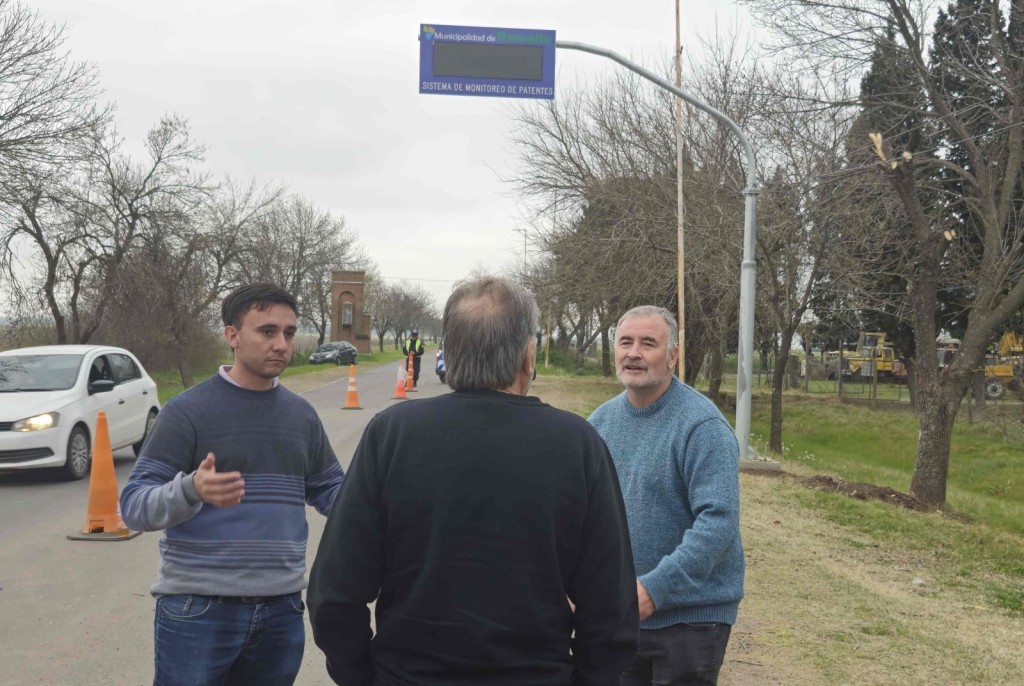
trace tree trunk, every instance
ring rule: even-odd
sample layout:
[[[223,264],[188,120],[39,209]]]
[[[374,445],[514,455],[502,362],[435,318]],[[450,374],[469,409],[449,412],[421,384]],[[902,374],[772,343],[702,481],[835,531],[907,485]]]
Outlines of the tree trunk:
[[[189,360],[189,351],[187,343],[179,341],[176,343],[179,373],[184,388],[189,388],[194,385],[194,380],[191,367]]]
[[[65,317],[61,312],[54,293],[49,288],[46,292],[46,298],[52,315],[54,319],[57,339],[56,343],[62,345],[68,343],[67,330]]]
[[[691,344],[688,337],[686,346],[686,356],[684,368],[684,382],[691,386],[695,385],[697,378],[702,366],[706,350],[705,347],[696,342]]]
[[[602,375],[605,377],[611,377],[613,373],[611,358],[610,342],[608,333],[609,329],[606,327],[602,327],[600,338],[601,338],[602,354]]]
[[[724,356],[722,346],[722,341],[718,341],[710,347],[709,380],[708,397],[717,404],[721,397],[721,387],[723,378]]]
[[[782,437],[783,417],[783,388],[786,375],[786,369],[788,365],[794,331],[788,328],[783,331],[779,349],[773,371],[772,380],[772,388],[769,449],[773,452],[780,455],[783,451]]]
[[[947,479],[953,422],[958,403],[947,399],[940,388],[927,389],[919,388],[917,396],[919,423],[919,436],[911,485],[911,493],[923,504],[938,508],[945,504]]]
[[[912,358],[908,358],[906,362],[907,376],[907,385],[910,404],[912,408],[917,408],[916,373],[916,363]]]

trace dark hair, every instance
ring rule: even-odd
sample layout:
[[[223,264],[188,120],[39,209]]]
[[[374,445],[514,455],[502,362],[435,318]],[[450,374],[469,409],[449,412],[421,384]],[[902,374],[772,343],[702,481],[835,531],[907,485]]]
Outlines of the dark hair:
[[[446,303],[443,320],[443,338],[445,347],[446,381],[453,390],[496,390],[509,387],[514,383],[523,361],[524,355],[538,325],[539,311],[532,295],[523,286],[505,279],[490,276],[459,284]]]
[[[245,315],[253,308],[264,310],[276,304],[288,305],[298,317],[298,306],[295,297],[283,289],[273,284],[265,283],[257,283],[240,287],[228,295],[222,303],[222,318],[224,325],[240,328]]]

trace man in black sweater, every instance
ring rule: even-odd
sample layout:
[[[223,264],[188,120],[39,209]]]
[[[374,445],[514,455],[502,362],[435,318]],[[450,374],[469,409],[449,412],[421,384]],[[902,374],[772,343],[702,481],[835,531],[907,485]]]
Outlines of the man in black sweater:
[[[639,630],[635,576],[623,504],[613,464],[604,442],[584,420],[526,395],[535,371],[537,306],[522,286],[488,277],[460,285],[448,300],[443,321],[448,383],[456,392],[435,398],[403,403],[380,413],[368,424],[328,520],[311,573],[308,601],[315,642],[327,656],[327,669],[334,682],[347,686],[449,685],[612,686],[634,659]],[[371,633],[368,604],[375,601],[376,634]]]

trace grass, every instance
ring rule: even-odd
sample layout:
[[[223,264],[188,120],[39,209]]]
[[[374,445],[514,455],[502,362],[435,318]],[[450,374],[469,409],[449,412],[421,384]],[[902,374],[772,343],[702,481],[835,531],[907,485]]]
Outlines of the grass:
[[[793,394],[785,396],[783,434],[785,449],[783,458],[787,466],[800,471],[828,472],[848,480],[869,482],[903,491],[908,490],[914,464],[918,429],[916,416],[910,413],[872,411],[867,408]],[[1005,435],[1000,427],[988,422],[957,423],[952,440],[947,500],[950,508],[1013,534],[1024,535],[1024,447],[1013,434]],[[766,396],[756,396],[752,420],[753,443],[762,447],[768,434],[769,410]]]
[[[598,375],[587,374],[579,375],[561,368],[551,367],[547,369],[538,366],[538,377],[531,386],[530,394],[537,396],[549,404],[575,413],[581,416],[586,417],[603,402],[623,389],[616,378],[607,379]]]
[[[158,397],[161,404],[165,403],[171,398],[184,390],[184,386],[181,381],[180,374],[177,369],[167,369],[148,372],[158,385]],[[386,346],[383,352],[376,349],[372,350],[370,354],[360,354],[358,367],[370,368],[390,363],[394,363],[404,358],[400,350],[395,350]],[[281,378],[286,378],[318,371],[324,369],[326,365],[314,365],[308,364],[308,356],[302,355],[296,355],[289,366],[282,371]],[[198,382],[213,375],[222,364],[231,364],[232,359],[226,356],[222,361],[212,367],[193,370],[193,379]],[[432,353],[424,353],[424,360],[430,359],[429,364],[433,363]]]
[[[898,536],[904,549],[931,556],[941,563],[942,583],[985,597],[994,607],[1020,613],[1024,607],[1024,448],[1019,440],[1010,440],[991,423],[981,422],[973,424],[959,423],[954,428],[947,485],[947,508],[971,518],[971,525],[939,516],[919,516],[882,504],[871,505],[842,497],[808,491],[800,494],[796,502],[820,512],[828,520],[884,541],[887,536]],[[781,458],[786,469],[799,474],[828,473],[850,481],[868,482],[908,492],[914,466],[918,428],[916,415],[900,412],[879,412],[856,406],[794,394],[785,397],[783,433],[785,450]],[[769,415],[766,396],[756,397],[751,427],[755,435],[767,436]]]

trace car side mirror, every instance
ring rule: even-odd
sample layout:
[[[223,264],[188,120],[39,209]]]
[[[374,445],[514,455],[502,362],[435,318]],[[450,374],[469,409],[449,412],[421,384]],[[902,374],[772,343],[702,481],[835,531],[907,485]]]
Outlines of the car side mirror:
[[[96,380],[89,383],[88,390],[89,395],[100,393],[109,392],[113,390],[115,385],[114,381],[110,380]]]

